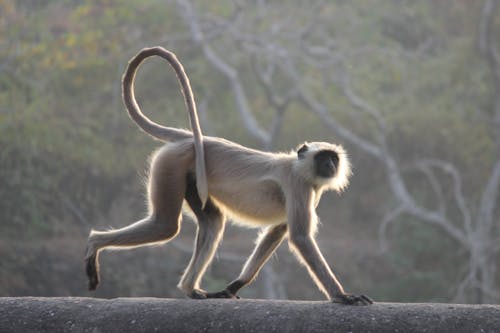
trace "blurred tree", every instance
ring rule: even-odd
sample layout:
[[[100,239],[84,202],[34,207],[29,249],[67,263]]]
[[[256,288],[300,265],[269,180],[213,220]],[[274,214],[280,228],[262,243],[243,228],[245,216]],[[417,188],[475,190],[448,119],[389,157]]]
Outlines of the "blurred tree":
[[[419,301],[452,299],[470,302],[498,302],[500,277],[496,269],[500,251],[499,198],[500,163],[498,29],[497,1],[424,1],[376,0],[366,3],[339,1],[211,1],[53,0],[26,2],[0,0],[0,219],[0,251],[4,257],[0,267],[0,294],[82,294],[84,282],[72,278],[82,275],[79,263],[84,239],[90,226],[122,225],[141,215],[143,205],[137,172],[156,143],[135,128],[123,111],[118,83],[127,60],[142,47],[159,44],[177,52],[191,78],[206,132],[265,149],[287,149],[305,139],[339,141],[347,146],[355,163],[355,174],[350,188],[340,200],[323,200],[321,217],[335,220],[335,224],[324,223],[319,236],[348,284],[380,299]],[[176,240],[169,249],[169,263],[157,264],[163,258],[146,249],[123,255],[133,264],[125,268],[119,258],[109,256],[110,270],[112,283],[105,285],[98,296],[137,295],[175,295],[175,282],[187,260],[191,238]],[[137,80],[137,96],[145,111],[160,122],[176,126],[187,126],[183,103],[174,75],[160,61],[150,61],[142,67]],[[284,255],[248,293],[250,297],[318,298],[305,279],[289,257]],[[237,263],[248,250],[237,234],[224,241],[241,256],[222,249],[219,257]],[[238,266],[216,263],[206,282],[215,287],[226,282],[215,278],[222,269],[237,274]],[[39,280],[40,275],[55,271],[59,278]],[[374,251],[377,228],[383,252]],[[285,281],[289,288],[277,289],[272,280]]]
[[[245,64],[256,60],[269,70],[267,74],[257,73],[260,80],[255,81],[265,91],[271,106],[277,84],[270,80],[277,70],[286,81],[286,106],[294,99],[316,114],[328,128],[364,153],[378,160],[386,175],[388,189],[393,195],[393,209],[383,202],[378,205],[388,208],[379,228],[382,246],[387,249],[386,233],[390,223],[409,215],[441,230],[469,255],[469,264],[461,263],[466,272],[456,286],[456,299],[461,301],[492,302],[499,299],[495,279],[498,236],[498,228],[494,222],[498,211],[498,190],[500,183],[499,154],[493,149],[493,158],[485,157],[486,161],[493,164],[482,190],[474,184],[470,195],[464,191],[460,167],[465,161],[452,162],[444,159],[462,152],[447,153],[448,146],[436,146],[427,157],[424,146],[419,149],[419,141],[438,138],[426,124],[407,123],[427,98],[436,97],[427,107],[437,120],[446,122],[451,119],[460,126],[470,118],[470,111],[452,101],[447,91],[462,84],[436,78],[435,73],[418,81],[405,67],[416,61],[415,67],[438,69],[450,71],[448,75],[463,68],[449,68],[441,61],[461,46],[463,37],[474,33],[473,25],[468,25],[469,30],[457,27],[451,20],[440,26],[432,21],[432,9],[443,10],[442,6],[429,3],[398,3],[395,10],[388,9],[390,1],[379,1],[380,8],[370,13],[374,18],[381,13],[383,18],[377,29],[372,30],[374,22],[360,6],[317,2],[305,6],[299,1],[292,6],[258,1],[252,4],[235,2],[232,13],[199,15],[207,10],[201,3],[177,0],[194,39],[209,62],[231,81],[232,91],[245,128],[266,147],[272,135],[258,125],[259,111],[248,106],[247,92],[240,78],[246,76]],[[487,0],[479,18],[481,52],[487,57],[496,90],[496,46],[493,40],[496,2]],[[469,125],[462,128],[471,141],[497,142],[498,116],[495,110],[477,128],[484,129],[490,121],[494,129],[475,137],[468,133]],[[485,104],[487,79],[484,74],[480,79],[479,94],[465,105],[474,108]],[[476,4],[462,2],[449,4],[455,14],[465,16],[468,10],[477,8]],[[340,98],[349,112],[329,112],[332,100]],[[435,109],[440,101],[445,102],[443,110],[456,109],[462,113],[447,114]],[[406,105],[401,116],[391,110],[397,106],[388,97]],[[398,144],[394,139],[405,141],[405,131],[416,132],[406,146]],[[464,146],[461,158],[470,159],[469,150],[474,147]],[[226,49],[232,45],[233,53],[217,53],[216,48]],[[414,128],[398,129],[400,119]],[[479,61],[472,59],[478,68],[465,71],[484,70]],[[483,160],[473,160],[474,172]],[[362,94],[373,96],[373,103],[363,98]],[[407,152],[408,144],[418,148],[413,151]],[[382,111],[375,104],[386,104]],[[412,104],[408,106],[406,98],[412,98]],[[476,206],[474,217],[470,206]],[[430,119],[428,112],[421,120]],[[440,100],[438,93],[446,97]],[[446,134],[455,140],[454,134]],[[468,56],[475,57],[472,51]]]

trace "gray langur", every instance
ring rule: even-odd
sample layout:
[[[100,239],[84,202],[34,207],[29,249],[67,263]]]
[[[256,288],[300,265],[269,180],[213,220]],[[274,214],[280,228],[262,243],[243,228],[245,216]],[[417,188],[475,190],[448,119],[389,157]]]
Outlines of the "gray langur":
[[[323,193],[329,190],[341,191],[347,186],[351,170],[346,153],[341,146],[323,142],[304,143],[297,150],[287,153],[272,153],[251,149],[221,138],[202,136],[189,80],[181,64],[174,54],[160,47],[142,49],[129,63],[122,80],[123,99],[130,116],[139,127],[150,135],[167,143],[153,154],[147,188],[149,212],[145,218],[126,227],[107,231],[91,231],[88,239],[85,259],[90,291],[99,284],[98,257],[101,250],[109,248],[127,248],[169,241],[177,235],[180,225],[183,206],[193,213],[197,221],[197,233],[192,257],[178,285],[187,296],[198,299],[213,298],[237,298],[236,294],[240,289],[254,280],[262,267],[286,236],[290,247],[307,269],[321,291],[332,301],[345,304],[364,305],[373,303],[370,297],[346,293],[320,252],[314,237],[318,220],[315,210]],[[175,71],[182,89],[193,132],[159,125],[149,119],[142,113],[134,95],[134,79],[138,68],[145,59],[152,56],[158,56],[168,61]],[[220,292],[208,292],[200,288],[200,282],[215,253],[224,229],[226,215],[237,223],[263,229],[254,250],[246,262],[239,276]]]

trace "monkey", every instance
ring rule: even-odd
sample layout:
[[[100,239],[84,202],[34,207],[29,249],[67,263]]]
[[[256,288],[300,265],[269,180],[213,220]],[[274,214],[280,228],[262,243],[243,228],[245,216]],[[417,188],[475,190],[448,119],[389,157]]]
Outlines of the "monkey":
[[[333,302],[351,305],[368,305],[374,303],[368,296],[346,293],[320,251],[315,239],[318,221],[315,211],[324,192],[332,190],[341,192],[347,187],[351,173],[350,163],[346,152],[341,145],[324,142],[306,142],[289,152],[267,152],[246,147],[222,138],[202,135],[189,79],[182,65],[173,53],[160,46],[143,49],[129,61],[122,79],[122,98],[130,117],[144,132],[166,143],[152,154],[147,185],[148,213],[145,218],[125,227],[106,231],[91,230],[87,243],[85,261],[90,290],[95,290],[99,282],[99,254],[103,249],[128,248],[171,241],[179,231],[183,211],[190,214],[198,221],[193,253],[177,287],[189,297],[195,299],[220,298],[239,298],[238,291],[255,279],[260,270],[284,239],[288,239],[289,247],[299,260],[308,270],[313,280],[326,297]],[[134,81],[137,70],[145,59],[154,56],[162,57],[174,69],[182,91],[192,131],[160,125],[152,121],[142,113],[134,94]],[[200,287],[202,277],[210,263],[221,240],[227,217],[235,223],[261,229],[255,248],[246,261],[238,277],[228,284],[224,290],[210,293]]]

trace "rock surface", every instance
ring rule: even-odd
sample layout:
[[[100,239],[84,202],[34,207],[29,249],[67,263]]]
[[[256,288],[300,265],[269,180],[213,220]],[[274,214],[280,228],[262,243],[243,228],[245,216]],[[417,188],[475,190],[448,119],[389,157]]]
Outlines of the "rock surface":
[[[201,300],[138,298],[98,299],[92,298],[65,298],[7,297],[0,299],[0,332],[136,332],[308,332],[500,332],[500,305],[417,304],[397,303],[379,303],[369,306],[347,306],[325,302],[296,301],[246,300]]]

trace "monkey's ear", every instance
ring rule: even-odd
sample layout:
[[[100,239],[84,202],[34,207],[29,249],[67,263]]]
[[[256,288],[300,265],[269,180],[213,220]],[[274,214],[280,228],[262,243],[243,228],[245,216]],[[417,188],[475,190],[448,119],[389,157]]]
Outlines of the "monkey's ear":
[[[305,153],[308,151],[309,147],[306,142],[303,144],[297,149],[298,158],[301,159],[305,157]]]

